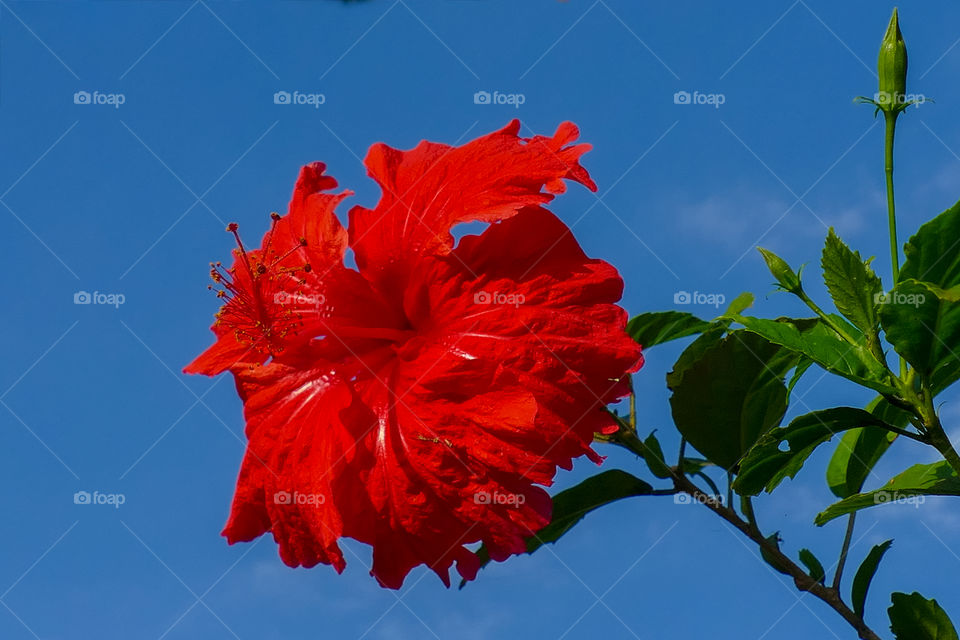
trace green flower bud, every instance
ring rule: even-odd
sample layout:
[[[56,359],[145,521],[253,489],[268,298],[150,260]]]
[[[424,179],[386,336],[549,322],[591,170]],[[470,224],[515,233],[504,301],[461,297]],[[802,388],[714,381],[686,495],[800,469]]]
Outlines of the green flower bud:
[[[899,26],[897,9],[895,7],[881,45],[878,60],[879,90],[876,101],[877,105],[885,111],[898,111],[905,108],[906,84],[907,68],[908,64],[906,47]]]
[[[803,292],[799,273],[793,271],[784,260],[772,252],[762,248],[758,247],[771,273],[774,277],[781,288],[785,291],[799,295]]]

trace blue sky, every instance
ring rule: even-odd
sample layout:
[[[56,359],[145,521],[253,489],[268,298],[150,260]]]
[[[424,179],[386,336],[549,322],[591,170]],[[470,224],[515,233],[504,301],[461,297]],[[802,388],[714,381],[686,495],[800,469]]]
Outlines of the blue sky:
[[[708,511],[662,498],[626,501],[593,514],[555,546],[487,569],[465,591],[446,590],[433,575],[417,569],[399,594],[380,589],[368,575],[369,549],[346,541],[348,571],[288,569],[270,539],[229,548],[220,535],[243,450],[241,406],[229,379],[186,378],[178,371],[212,339],[206,330],[217,303],[207,290],[207,261],[227,257],[231,244],[222,224],[233,219],[257,236],[270,211],[284,208],[300,165],[318,159],[366,205],[379,197],[359,160],[374,141],[408,148],[420,140],[466,141],[521,117],[525,133],[550,133],[563,119],[576,122],[595,149],[582,160],[600,187],[598,197],[575,185],[551,207],[571,226],[589,254],[615,263],[627,281],[624,305],[632,313],[673,308],[677,291],[724,295],[753,291],[761,315],[803,312],[791,301],[775,294],[754,246],[761,243],[795,264],[808,262],[811,290],[822,300],[816,268],[827,225],[869,256],[888,285],[881,159],[882,126],[852,97],[875,92],[874,56],[893,5],[889,2],[802,0],[724,3],[689,0],[658,4],[611,0],[556,2],[384,0],[345,4],[331,0],[275,2],[36,2],[0,0],[0,264],[5,288],[0,373],[0,484],[6,514],[0,529],[0,638],[126,638],[652,638],[702,635],[724,638],[852,637],[832,611],[797,593]],[[901,232],[905,235],[960,197],[959,5],[945,0],[902,6],[901,22],[911,56],[911,91],[936,98],[900,119],[897,172]],[[854,562],[884,538],[897,539],[874,583],[867,620],[885,630],[888,592],[919,590],[959,617],[956,505],[931,499],[921,507],[897,506],[864,512],[855,537]],[[789,554],[809,545],[829,566],[840,545],[842,523],[815,529],[811,518],[832,499],[822,480],[826,449],[776,495],[758,501],[761,526],[783,532]],[[653,349],[637,381],[643,429],[658,429],[667,451],[676,447],[663,379],[680,347]],[[798,388],[796,412],[869,398],[813,371]],[[906,441],[878,466],[875,484],[928,454]],[[120,506],[73,504],[78,490],[125,496]],[[277,91],[324,95],[323,105],[274,104]],[[123,305],[73,304],[77,291],[123,295]],[[474,104],[477,91],[523,95],[523,105]],[[607,465],[644,473],[630,456],[603,447]],[[597,470],[583,461],[556,483],[567,487]],[[675,93],[722,97],[723,104],[675,104]],[[955,436],[960,419],[955,392],[942,411]],[[75,104],[78,91],[108,104]],[[681,307],[710,317],[713,306]]]

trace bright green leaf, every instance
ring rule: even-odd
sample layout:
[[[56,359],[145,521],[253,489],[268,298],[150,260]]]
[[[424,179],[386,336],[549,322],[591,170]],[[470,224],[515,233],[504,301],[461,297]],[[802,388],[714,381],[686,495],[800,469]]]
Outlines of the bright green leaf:
[[[880,488],[869,492],[856,494],[832,505],[818,515],[815,520],[817,525],[822,525],[837,517],[863,509],[879,505],[908,499],[918,496],[960,496],[960,480],[947,461],[941,461],[936,463],[914,465],[893,478]]]
[[[711,324],[689,313],[676,311],[664,311],[641,314],[631,319],[627,326],[627,331],[630,336],[641,345],[646,348],[681,338],[701,333],[709,328]]]
[[[876,295],[882,292],[881,280],[861,257],[859,253],[851,250],[830,228],[822,253],[821,264],[827,288],[838,310],[867,336],[876,336],[879,324]]]
[[[852,345],[844,340],[818,319],[805,319],[801,320],[782,318],[774,320],[743,316],[738,316],[734,319],[748,330],[811,359],[826,370],[883,393],[896,393],[886,367],[871,354],[865,344]],[[838,316],[831,316],[832,321],[847,324]],[[851,334],[856,332],[851,327]]]
[[[839,498],[846,498],[861,491],[867,478],[876,464],[898,436],[893,432],[871,428],[857,428],[849,431],[842,436],[827,469],[827,482],[832,492]],[[906,427],[909,422],[910,414],[890,404],[885,398],[877,396],[865,409],[884,423],[902,428]]]

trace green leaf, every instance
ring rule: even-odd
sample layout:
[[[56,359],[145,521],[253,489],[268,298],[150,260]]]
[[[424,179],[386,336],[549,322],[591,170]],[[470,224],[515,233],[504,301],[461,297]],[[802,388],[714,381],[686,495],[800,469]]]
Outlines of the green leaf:
[[[911,280],[922,281],[945,293],[940,300],[936,323],[928,326],[937,328],[936,332],[951,349],[958,343],[948,340],[944,332],[946,328],[956,329],[958,309],[955,297],[945,292],[954,291],[960,284],[960,202],[938,216],[921,226],[917,233],[908,241],[904,248],[906,259],[900,273],[900,282]],[[940,360],[926,363],[928,367],[932,367],[931,384],[934,393],[938,393],[960,378],[960,358],[957,353],[951,355],[947,352],[939,351]]]
[[[917,496],[960,496],[960,480],[946,460],[930,464],[917,464],[897,475],[880,488],[869,492],[856,494],[835,503],[816,516],[815,523],[820,526],[837,517],[867,508],[911,498]]]
[[[705,321],[689,313],[676,311],[664,311],[641,314],[631,319],[627,326],[627,333],[643,347],[647,348],[673,340],[701,333],[710,327],[711,323]]]
[[[731,316],[740,314],[747,309],[753,306],[754,302],[754,297],[752,293],[744,292],[737,296],[730,304],[724,313],[724,316]]]
[[[799,353],[811,359],[826,370],[883,393],[895,394],[897,390],[892,385],[888,369],[872,355],[865,344],[852,345],[844,340],[817,318],[799,320],[786,318],[773,320],[737,315],[734,319],[748,330],[762,336],[772,342]],[[846,322],[838,316],[831,316],[842,327]],[[850,335],[857,331],[851,327]]]
[[[872,428],[857,428],[849,431],[842,436],[827,469],[827,482],[832,492],[839,498],[846,498],[861,491],[868,476],[876,464],[897,437],[896,433]],[[878,396],[865,409],[884,423],[902,428],[906,427],[909,422],[910,414],[892,405],[882,397]]]
[[[531,553],[544,544],[554,542],[581,520],[587,513],[607,504],[624,498],[651,494],[653,487],[642,480],[622,470],[612,469],[593,476],[573,487],[560,492],[553,497],[553,513],[551,523],[527,540],[527,552]]]
[[[785,567],[779,559],[773,555],[769,553],[765,547],[761,546],[760,549],[761,556],[765,562],[779,572],[785,575],[791,575],[789,570]],[[779,535],[779,531],[776,531],[765,539],[779,550],[779,544],[780,540]]]
[[[808,549],[804,548],[799,551],[799,557],[801,561],[807,569],[810,576],[817,582],[824,583],[826,577],[826,573],[821,563],[815,555]]]
[[[896,351],[931,382],[936,391],[940,391],[956,380],[960,366],[957,350],[960,343],[960,303],[951,301],[949,292],[924,282],[902,278],[894,290],[883,298],[880,315],[886,336]]]
[[[854,577],[852,585],[851,599],[854,611],[860,618],[864,617],[866,598],[869,587],[881,560],[894,541],[889,540],[873,547],[859,567]]]
[[[762,437],[741,462],[739,474],[733,486],[741,495],[756,495],[765,490],[769,493],[786,478],[793,478],[816,447],[830,439],[834,434],[854,428],[870,426],[881,431],[889,425],[867,411],[847,406],[816,411],[797,417],[787,426],[773,429]],[[782,446],[783,442],[789,445],[785,451]]]
[[[892,605],[888,610],[888,615],[891,622],[891,629],[897,640],[959,640],[957,632],[946,613],[934,599],[927,600],[921,594],[916,592],[909,594],[894,592],[892,596]]]
[[[879,323],[876,296],[883,291],[881,281],[858,253],[851,250],[830,228],[822,254],[821,262],[826,286],[838,310],[867,336],[876,337]]]
[[[685,351],[673,372],[667,376],[668,386],[674,392],[670,401],[675,424],[686,440],[712,462],[728,470],[733,469],[742,456],[764,432],[779,423],[787,408],[787,392],[783,378],[796,364],[798,357],[752,333],[737,330],[725,338],[701,345],[691,357]],[[687,351],[697,346],[696,341]]]
[[[651,472],[657,478],[663,479],[672,477],[672,473],[665,460],[662,448],[654,433],[652,433],[643,441],[648,453],[644,457]]]
[[[768,250],[758,247],[758,248],[767,265],[769,270],[776,280],[780,288],[785,291],[797,294],[802,291],[800,272],[794,272],[784,260],[772,252]]]
[[[590,512],[600,507],[628,497],[651,495],[653,486],[627,472],[617,469],[612,469],[590,477],[575,486],[558,493],[552,497],[553,507],[551,523],[526,540],[527,553],[532,553],[544,544],[555,542],[581,520]],[[482,545],[476,552],[483,568],[491,561],[486,545]],[[460,588],[464,586],[467,581],[461,581]]]

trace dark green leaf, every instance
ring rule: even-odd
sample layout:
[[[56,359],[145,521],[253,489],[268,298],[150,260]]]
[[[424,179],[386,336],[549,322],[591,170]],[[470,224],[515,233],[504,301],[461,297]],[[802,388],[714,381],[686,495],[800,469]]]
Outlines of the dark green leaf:
[[[907,594],[894,592],[892,596],[892,606],[887,610],[891,624],[891,629],[897,640],[959,640],[957,632],[946,613],[934,599],[928,600],[918,593]]]
[[[860,566],[854,577],[852,585],[851,601],[855,613],[862,618],[864,617],[866,599],[870,584],[878,568],[880,561],[892,544],[894,540],[888,540],[885,542],[874,546]]]
[[[761,545],[760,550],[763,560],[780,573],[787,575],[791,575],[789,571],[779,559],[770,553]],[[779,550],[779,531],[770,535],[766,539],[769,543]]]
[[[865,429],[856,428],[843,435],[827,468],[827,482],[832,492],[839,498],[846,498],[861,491],[868,476],[876,464],[897,437],[895,433],[872,428]],[[867,407],[867,411],[885,423],[902,428],[908,425],[910,414],[890,404],[885,398],[877,396]]]
[[[893,478],[880,488],[869,492],[856,494],[832,505],[818,515],[815,520],[817,525],[822,525],[837,517],[874,506],[908,499],[918,496],[960,496],[960,480],[946,460],[935,463],[914,465]]]
[[[804,548],[799,551],[799,557],[801,561],[807,569],[810,576],[816,581],[822,583],[825,581],[826,573],[821,563],[815,555],[808,549]]]
[[[951,342],[945,335],[944,330],[949,327],[955,328],[957,324],[956,316],[960,313],[955,299],[947,292],[960,286],[960,202],[938,216],[921,226],[917,233],[908,241],[904,248],[906,260],[900,273],[900,282],[915,280],[928,283],[941,291],[940,306],[936,323],[929,326],[937,328],[936,333],[956,352],[956,342]],[[960,378],[960,356],[939,350],[939,359],[934,362],[928,362],[927,366],[932,368],[931,385],[936,394]]]
[[[865,344],[851,345],[818,319],[806,319],[800,320],[784,318],[773,320],[738,315],[735,319],[748,330],[762,336],[772,342],[810,358],[826,370],[883,393],[897,393],[892,385],[888,369],[872,355]],[[838,316],[831,316],[832,320],[842,327],[848,323]],[[856,335],[856,329],[851,327],[848,335]]]
[[[867,336],[876,336],[879,324],[876,295],[882,292],[881,281],[857,252],[852,251],[830,228],[822,254],[821,264],[824,276],[824,280],[838,310]]]
[[[655,477],[663,479],[672,477],[672,473],[665,460],[662,448],[654,433],[651,433],[644,441],[647,453],[644,457],[651,472]]]
[[[728,470],[733,469],[741,457],[761,435],[780,421],[786,411],[787,395],[784,379],[787,372],[794,367],[798,357],[750,332],[738,331],[699,350],[696,359],[684,360],[685,352],[674,371],[668,375],[668,386],[674,391],[670,401],[675,424],[687,441],[712,462]]]
[[[653,490],[652,486],[629,473],[618,469],[612,469],[588,478],[575,486],[560,492],[553,496],[553,510],[551,523],[534,535],[527,539],[527,553],[532,553],[544,544],[555,542],[590,512],[598,508],[624,498],[639,496],[650,495]],[[481,567],[487,565],[490,561],[489,553],[485,545],[479,548],[476,553],[481,562]],[[460,587],[464,587],[465,581],[461,581]]]
[[[733,486],[739,494],[755,495],[764,490],[770,492],[787,477],[793,478],[816,447],[830,439],[834,434],[854,428],[870,426],[881,431],[888,425],[867,411],[848,407],[840,407],[813,412],[797,417],[787,426],[773,429],[763,436],[741,462],[739,475]],[[782,446],[783,442],[789,445],[785,451]]]
[[[641,314],[631,319],[627,326],[627,331],[631,337],[641,345],[647,348],[673,340],[701,333],[710,327],[710,323],[700,319],[690,313],[675,311],[664,311]]]
[[[576,486],[560,492],[553,497],[553,513],[551,523],[527,541],[527,552],[531,553],[543,544],[554,542],[570,529],[592,510],[621,499],[635,496],[650,495],[653,489],[648,483],[622,470],[612,469],[588,478]]]
[[[936,391],[940,391],[955,380],[960,366],[957,350],[960,343],[960,302],[950,301],[948,293],[924,282],[902,278],[895,289],[884,297],[880,315],[887,338],[898,353],[926,377],[931,380]]]

